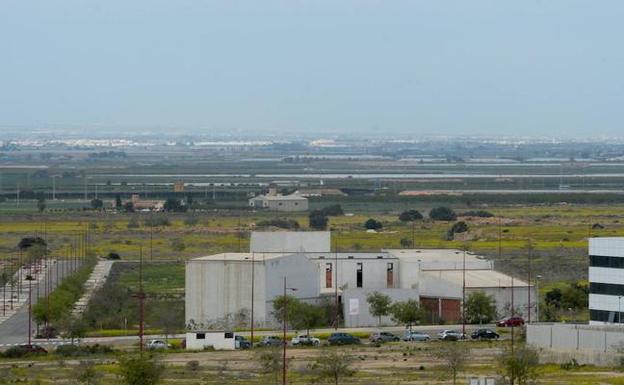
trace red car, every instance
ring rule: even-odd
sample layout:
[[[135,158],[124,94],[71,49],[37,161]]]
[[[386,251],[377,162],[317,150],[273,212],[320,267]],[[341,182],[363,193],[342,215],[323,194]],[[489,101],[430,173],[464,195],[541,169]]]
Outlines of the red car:
[[[495,326],[502,327],[514,327],[523,326],[525,322],[524,321],[521,317],[511,317],[498,321]]]
[[[43,354],[47,353],[47,350],[42,347],[38,345],[34,345],[24,344],[23,345],[19,345],[19,348],[23,350],[26,353],[36,354],[43,353]]]

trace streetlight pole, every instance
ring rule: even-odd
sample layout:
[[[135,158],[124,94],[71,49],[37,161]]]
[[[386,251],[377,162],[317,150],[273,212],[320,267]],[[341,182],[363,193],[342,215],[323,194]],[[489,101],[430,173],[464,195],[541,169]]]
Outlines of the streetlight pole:
[[[465,300],[466,301],[465,295],[466,291],[466,248],[464,245],[463,256],[463,270],[462,275],[463,273],[462,294],[462,333],[465,337],[466,310]]]
[[[286,377],[287,379],[287,358],[286,354],[287,346],[287,333],[288,311],[288,307],[287,290],[296,291],[296,288],[287,288],[286,283],[286,276],[284,276],[283,281],[283,299],[284,303],[283,308],[283,348],[282,379],[282,385],[287,385]]]
[[[537,275],[536,278],[536,282],[535,286],[536,292],[536,319],[538,323],[540,321],[539,314],[540,297],[539,290],[539,281],[542,277],[542,275]]]
[[[622,295],[618,296],[618,324],[621,324],[621,303]]]

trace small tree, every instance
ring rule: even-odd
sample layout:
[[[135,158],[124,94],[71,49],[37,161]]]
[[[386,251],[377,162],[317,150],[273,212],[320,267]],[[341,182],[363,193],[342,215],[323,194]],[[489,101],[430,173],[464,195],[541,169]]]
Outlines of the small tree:
[[[99,383],[102,376],[96,369],[94,363],[92,362],[81,361],[79,365],[76,368],[75,377],[80,384],[87,385],[96,385]]]
[[[302,301],[296,309],[297,311],[293,317],[292,321],[289,321],[295,329],[305,329],[308,335],[310,332],[310,330],[322,325],[324,317],[324,310],[319,306],[303,302]]]
[[[328,220],[327,216],[320,210],[314,210],[309,213],[309,227],[316,230],[324,230],[327,228]]]
[[[168,198],[165,202],[163,207],[165,211],[176,212],[186,212],[187,210],[187,206],[183,205],[181,201],[177,199],[173,198]]]
[[[381,317],[389,315],[391,304],[391,300],[390,296],[384,294],[376,291],[367,295],[367,302],[369,306],[369,311],[371,315],[378,318],[378,325],[381,324]]]
[[[257,350],[255,353],[255,362],[259,363],[259,368],[262,373],[271,379],[272,384],[279,384],[279,374],[281,370],[282,366],[282,351],[280,347],[276,346],[277,347],[270,347],[267,349]]]
[[[449,343],[441,346],[441,348],[436,352],[434,354],[437,358],[443,361],[445,366],[451,374],[454,385],[457,383],[457,375],[464,367],[470,351],[464,344],[458,343]]]
[[[120,208],[121,210],[123,206],[122,202],[121,197],[119,194],[116,194],[115,199],[115,208],[119,210]]]
[[[453,210],[448,207],[442,206],[431,209],[429,216],[432,220],[444,221],[453,221],[457,219],[457,215]]]
[[[134,213],[135,211],[134,205],[133,202],[126,202],[123,206],[125,212],[128,213]]]
[[[423,218],[422,214],[418,211],[413,209],[412,210],[408,210],[403,212],[399,215],[399,220],[403,222],[410,222],[423,219]]]
[[[318,380],[323,381],[330,381],[337,385],[338,385],[343,378],[352,376],[356,371],[351,367],[352,357],[344,353],[340,353],[334,350],[330,351],[322,351],[310,367],[313,371],[317,373]]]
[[[273,310],[272,314],[275,318],[280,323],[284,321],[284,306],[287,306],[287,316],[289,323],[295,324],[296,320],[295,320],[302,305],[301,301],[297,298],[292,296],[286,295],[288,296],[279,296],[274,298],[273,305]]]
[[[469,323],[477,323],[481,324],[489,322],[496,317],[496,307],[494,298],[481,291],[470,293],[466,301],[465,305],[466,321]]]
[[[339,216],[344,215],[344,212],[340,204],[334,204],[336,205],[331,205],[323,208],[321,211],[327,216]]]
[[[44,198],[39,198],[37,202],[37,206],[38,210],[40,213],[44,211],[46,208],[46,202]]]
[[[91,207],[95,210],[99,210],[103,208],[103,201],[100,199],[95,199],[91,200]]]
[[[425,318],[425,314],[424,310],[420,307],[417,301],[413,299],[410,299],[406,301],[397,302],[393,303],[390,307],[390,313],[394,321],[398,323],[404,324],[411,329],[412,325],[418,323]]]
[[[470,229],[469,228],[465,221],[458,221],[460,222],[456,222],[449,230],[448,233],[451,237],[455,234],[466,232]]]
[[[164,369],[162,365],[158,363],[151,357],[147,355],[133,355],[120,358],[119,363],[119,368],[122,379],[122,383],[126,385],[153,385],[159,382]]]
[[[505,350],[499,357],[501,376],[505,384],[516,385],[526,385],[535,384],[537,380],[538,374],[537,370],[539,362],[539,356],[536,350],[527,346],[522,346],[516,348],[513,352],[509,349]]]
[[[376,220],[372,218],[369,218],[364,224],[364,228],[368,230],[378,230],[382,229],[383,225],[381,222]]]

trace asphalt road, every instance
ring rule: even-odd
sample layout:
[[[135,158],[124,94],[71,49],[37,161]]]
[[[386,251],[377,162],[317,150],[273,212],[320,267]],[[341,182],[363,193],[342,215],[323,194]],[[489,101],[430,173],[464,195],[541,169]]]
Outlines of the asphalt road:
[[[26,304],[11,317],[4,322],[0,324],[0,345],[15,344],[24,343],[28,342],[28,304]],[[63,272],[69,262],[64,261],[60,261],[50,267],[50,274],[49,276],[51,287],[55,288],[58,284],[69,272],[63,275]],[[32,300],[33,306],[41,298],[45,296],[45,280],[40,284],[42,285],[39,289],[39,298],[37,298],[37,287],[33,284],[32,293]],[[33,339],[35,335],[35,326],[33,321]]]
[[[90,337],[74,342],[84,344],[99,344],[112,345],[120,347],[136,345],[139,341],[139,336],[131,336],[105,337]],[[412,330],[416,330],[429,334],[433,340],[437,339],[437,333],[443,330],[451,330],[462,331],[462,324],[458,325],[433,325],[415,326]],[[338,331],[349,333],[364,332],[368,333],[376,331],[390,331],[401,337],[407,328],[400,326],[392,326],[390,327],[348,328],[342,328]],[[51,340],[36,340],[35,343],[46,346],[56,345],[70,343],[70,340],[56,339]],[[469,337],[472,331],[478,328],[487,328],[496,329],[495,325],[491,324],[485,325],[466,325],[466,335]],[[278,330],[270,331],[262,330],[254,333],[254,336],[261,336],[274,335],[281,336],[282,331]],[[311,331],[311,334],[322,333],[331,333],[335,331],[332,327],[325,329],[316,329]],[[145,343],[151,339],[165,339],[164,335],[147,335],[143,337]],[[170,335],[169,338],[185,338],[185,334],[177,334],[175,335]],[[247,337],[251,336],[249,331],[237,333],[238,334]],[[509,337],[502,335],[501,340]],[[305,334],[305,330],[300,332]]]

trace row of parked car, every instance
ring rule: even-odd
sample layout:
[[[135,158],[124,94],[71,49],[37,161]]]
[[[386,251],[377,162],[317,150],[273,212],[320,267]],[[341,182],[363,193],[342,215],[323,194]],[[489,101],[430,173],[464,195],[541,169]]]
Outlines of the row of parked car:
[[[369,338],[371,343],[379,343],[404,341],[423,342],[431,340],[431,335],[420,331],[407,330],[402,337],[390,332],[383,331],[372,333]],[[340,345],[357,344],[361,343],[361,339],[349,333],[339,332],[335,332],[330,335],[327,341],[329,345]],[[319,346],[321,343],[320,339],[309,335],[298,335],[292,338],[290,344],[294,346]],[[491,329],[481,328],[473,331],[470,335],[472,339],[484,340],[500,338],[500,335]],[[458,331],[449,329],[441,331],[437,335],[438,340],[453,341],[466,339],[466,335]],[[257,345],[260,346],[282,346],[283,343],[281,338],[276,336],[264,336]],[[250,345],[249,341],[245,340],[246,343],[239,346],[247,349]],[[243,337],[237,336],[237,338],[245,339]]]

